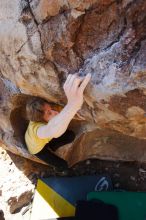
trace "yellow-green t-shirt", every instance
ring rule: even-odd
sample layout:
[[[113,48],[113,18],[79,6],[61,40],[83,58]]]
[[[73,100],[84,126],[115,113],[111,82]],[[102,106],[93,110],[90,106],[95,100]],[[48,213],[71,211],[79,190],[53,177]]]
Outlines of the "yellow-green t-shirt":
[[[41,126],[46,124],[41,122],[36,122],[30,121],[27,129],[25,135],[25,141],[28,149],[31,154],[36,154],[41,151],[46,144],[52,139],[50,137],[42,139],[37,136],[37,129]]]

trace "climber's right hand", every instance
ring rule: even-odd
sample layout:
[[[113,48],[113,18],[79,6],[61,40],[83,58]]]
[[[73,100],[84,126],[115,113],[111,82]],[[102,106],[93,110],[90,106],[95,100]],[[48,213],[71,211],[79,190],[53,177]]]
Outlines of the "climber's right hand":
[[[77,109],[78,110],[80,109],[83,103],[83,94],[85,89],[91,78],[91,74],[88,74],[84,77],[80,77],[76,74],[69,74],[65,82],[63,87],[68,101],[68,104],[72,106],[72,107]]]

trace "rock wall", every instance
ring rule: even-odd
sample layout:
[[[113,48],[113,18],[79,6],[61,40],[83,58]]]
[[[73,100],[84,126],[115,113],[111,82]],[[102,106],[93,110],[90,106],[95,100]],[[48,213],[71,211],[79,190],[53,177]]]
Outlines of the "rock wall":
[[[35,160],[36,158],[28,154],[27,150],[24,143],[23,136],[28,122],[25,116],[25,105],[27,100],[34,96],[42,97],[59,105],[64,106],[66,102],[65,95],[62,88],[65,80],[69,73],[73,74],[77,72],[81,75],[86,75],[89,71],[92,75],[92,79],[85,92],[85,101],[83,107],[78,114],[87,120],[83,121],[73,120],[70,126],[74,129],[77,135],[76,141],[68,147],[63,147],[56,152],[60,156],[66,159],[70,166],[88,158],[99,158],[106,159],[146,161],[145,149],[146,141],[146,41],[146,0],[71,0],[0,0],[0,84],[1,122],[0,126],[1,144],[14,153]]]

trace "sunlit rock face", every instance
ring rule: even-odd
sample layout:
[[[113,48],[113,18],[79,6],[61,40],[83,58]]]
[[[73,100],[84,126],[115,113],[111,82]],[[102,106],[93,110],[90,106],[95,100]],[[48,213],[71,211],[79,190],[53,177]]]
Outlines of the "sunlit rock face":
[[[87,120],[81,121],[75,120],[71,123],[70,127],[75,130],[77,136],[75,142],[69,146],[63,147],[56,152],[60,156],[67,160],[70,166],[88,158],[94,158],[118,160],[129,160],[146,161],[146,66],[146,0],[123,0],[119,1],[107,0],[17,0],[12,1],[6,0],[0,2],[0,85],[1,121],[0,125],[1,143],[4,147],[15,153],[31,159],[36,160],[36,158],[28,153],[24,141],[23,136],[28,123],[25,114],[25,105],[27,100],[34,96],[42,97],[59,105],[64,106],[66,102],[65,95],[63,91],[63,84],[68,74],[78,73],[83,76],[90,72],[92,76],[92,78],[85,92],[85,101],[83,106],[79,113]]]

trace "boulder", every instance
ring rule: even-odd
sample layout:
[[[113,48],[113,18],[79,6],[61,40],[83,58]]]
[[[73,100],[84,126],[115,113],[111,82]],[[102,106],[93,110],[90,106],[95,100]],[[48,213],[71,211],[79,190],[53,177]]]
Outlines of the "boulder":
[[[124,0],[120,1],[104,0],[86,0],[82,1],[72,0],[13,0],[15,1],[6,0],[1,2],[0,13],[0,96],[1,109],[0,139],[1,146],[18,155],[40,162],[36,157],[29,154],[24,143],[24,134],[28,124],[25,112],[26,101],[34,96],[41,97],[62,107],[66,105],[66,98],[63,89],[63,84],[68,74],[73,74],[77,73],[83,77],[90,72],[92,76],[91,80],[85,91],[85,101],[83,106],[79,113],[85,120],[73,120],[69,126],[76,132],[76,140],[69,147],[63,146],[55,153],[67,160],[70,166],[89,158],[93,158],[113,160],[125,160],[145,162],[146,160],[145,146],[146,142],[146,28],[146,0]]]

